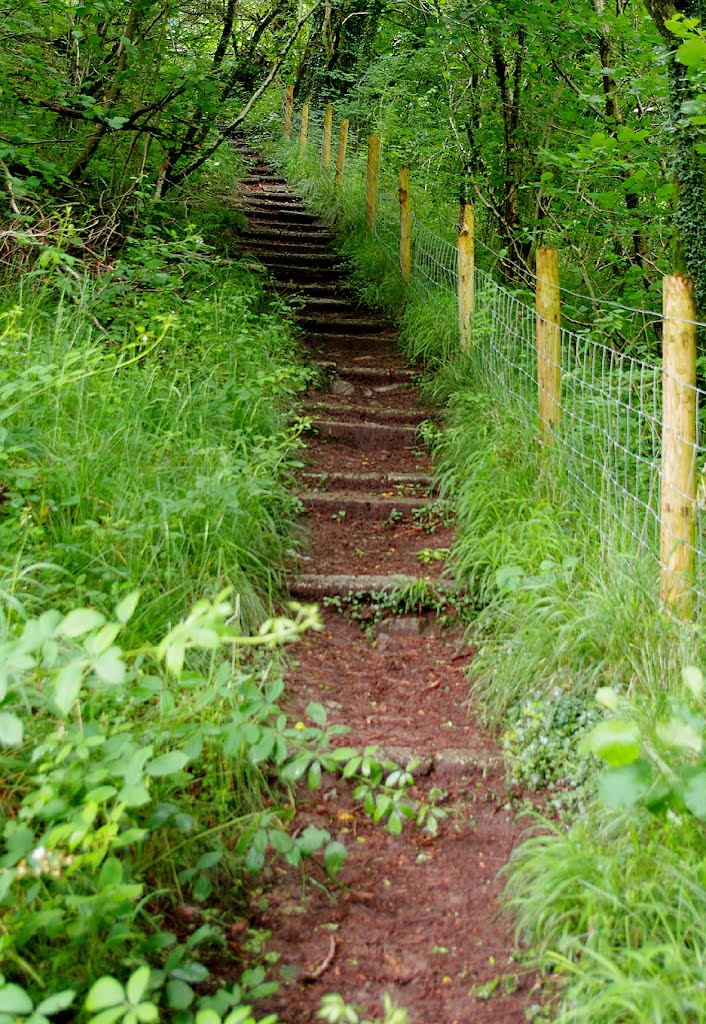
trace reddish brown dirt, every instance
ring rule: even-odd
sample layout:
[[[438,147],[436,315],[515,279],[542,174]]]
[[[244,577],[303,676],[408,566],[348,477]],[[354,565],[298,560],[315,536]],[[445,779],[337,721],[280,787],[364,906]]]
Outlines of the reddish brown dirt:
[[[253,899],[250,926],[264,933],[281,989],[257,1010],[275,1012],[288,1024],[314,1023],[323,993],[337,992],[374,1020],[381,1016],[383,993],[408,1010],[412,1024],[520,1024],[535,981],[514,964],[510,923],[499,914],[500,873],[524,828],[515,820],[498,749],[479,726],[467,701],[466,671],[475,650],[456,635],[441,633],[429,613],[388,619],[367,632],[338,612],[323,610],[324,631],[305,637],[295,650],[297,663],[288,676],[285,709],[293,722],[304,718],[306,705],[313,700],[325,705],[330,720],[348,725],[350,732],[341,742],[361,750],[372,743],[403,765],[414,755],[422,763],[411,796],[435,801],[446,812],[436,836],[409,823],[397,838],[371,822],[353,796],[352,787],[340,778],[325,777],[318,790],[298,789],[294,828],[315,824],[346,844],[350,855],[336,882],[329,880],[319,862],[308,863],[307,875],[276,862]],[[449,547],[452,530],[441,524],[429,535],[408,514],[392,524],[348,512],[343,518],[310,510],[305,516],[313,543],[299,566],[301,572],[366,574],[404,571],[421,576],[439,574],[441,563],[422,564],[415,554],[421,549]],[[429,458],[408,444],[382,446],[352,438],[328,440],[311,435],[305,469],[322,473],[427,472]],[[412,409],[419,398],[409,385],[398,389],[361,382],[342,368],[353,365],[334,336],[324,358],[337,360],[343,395],[311,391],[311,400],[368,406],[361,425],[376,422],[376,409]],[[390,370],[403,364],[380,329],[370,332],[366,365]],[[251,235],[257,232],[257,211],[252,211]],[[290,289],[293,271],[279,273]],[[301,291],[305,295],[309,275],[302,272]],[[369,627],[377,617],[373,607],[367,613]],[[268,193],[265,182],[257,189],[260,199]],[[268,232],[277,221],[276,214],[266,222]],[[332,284],[332,297],[346,297]],[[272,193],[273,211],[281,200]],[[383,483],[370,494],[386,491]]]

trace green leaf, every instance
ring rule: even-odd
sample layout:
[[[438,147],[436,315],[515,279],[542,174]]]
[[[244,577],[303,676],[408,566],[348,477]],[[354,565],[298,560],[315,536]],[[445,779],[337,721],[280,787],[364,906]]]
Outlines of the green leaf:
[[[185,981],[193,984],[197,984],[206,980],[209,976],[209,971],[204,965],[196,961],[188,961],[181,964],[179,967],[172,970],[172,976],[176,979]]]
[[[150,794],[146,787],[140,784],[125,785],[119,793],[117,798],[119,803],[123,803],[127,807],[137,807],[142,806],[150,801]]]
[[[223,1024],[249,1024],[252,1019],[250,1006],[240,1006],[231,1011],[225,1019],[224,1018]],[[261,1022],[261,1024],[268,1024],[267,1020]],[[274,1020],[271,1024],[275,1024]]]
[[[649,764],[641,758],[629,764],[605,770],[600,776],[598,783],[598,795],[604,806],[616,809],[623,809],[631,807],[638,803],[649,791],[651,779],[651,772]]]
[[[401,817],[394,811],[390,816],[386,825],[386,829],[393,835],[397,836],[401,834],[403,829],[403,823]]]
[[[614,719],[600,723],[592,729],[582,741],[580,747],[583,752],[588,751],[594,753],[613,767],[630,764],[640,756],[639,729],[636,723],[624,720]]]
[[[113,976],[104,976],[94,983],[86,997],[85,1008],[90,1012],[94,1012],[125,1003],[125,991],[122,985]]]
[[[706,820],[706,769],[701,769],[689,774],[682,784],[681,789],[681,795],[686,806],[692,814],[700,820]]]
[[[275,744],[277,734],[274,729],[267,728],[263,728],[256,744],[251,748],[249,753],[250,759],[253,764],[258,764],[268,759],[272,754]]]
[[[84,662],[75,660],[65,665],[57,675],[54,696],[54,703],[60,714],[66,716],[78,697],[80,691],[84,668]]]
[[[695,666],[687,666],[682,669],[682,681],[696,699],[701,698],[704,692],[704,679],[703,674],[699,668]]]
[[[135,1007],[141,1001],[147,989],[150,976],[150,967],[143,965],[132,973],[126,987],[126,993],[128,1001]]]
[[[16,715],[8,713],[0,713],[0,745],[11,747],[22,745],[24,734],[23,722]]]
[[[123,867],[123,863],[116,857],[108,857],[103,864],[98,879],[98,883],[99,889],[102,889],[122,884],[124,876]]]
[[[327,721],[327,713],[325,708],[321,704],[314,702],[310,702],[307,707],[305,713],[315,724],[321,727],[324,727]]]
[[[145,770],[150,777],[160,777],[175,774],[181,771],[189,761],[188,757],[183,751],[173,750],[157,757],[147,763]]]
[[[193,989],[185,982],[178,980],[170,980],[166,987],[167,1001],[169,1008],[177,1010],[185,1010],[191,1005],[195,997]]]
[[[97,658],[93,663],[93,669],[101,681],[109,685],[119,685],[124,682],[126,673],[126,667],[122,657],[122,651],[117,647],[111,647]]]
[[[145,1001],[136,1006],[136,1014],[137,1020],[143,1024],[149,1024],[159,1019],[159,1011],[157,1006],[151,1001]]]
[[[603,706],[612,711],[617,711],[619,704],[619,696],[612,687],[601,687],[596,692],[596,701]]]
[[[93,609],[86,608],[73,610],[67,614],[59,625],[57,631],[61,635],[68,638],[76,638],[81,636],[88,632],[101,626],[105,621],[105,617],[100,613]]]
[[[198,902],[202,902],[206,900],[212,891],[212,886],[208,876],[204,874],[200,874],[197,879],[192,889],[192,895],[194,900]]]
[[[694,67],[703,64],[706,60],[706,41],[700,36],[692,36],[686,40],[678,47],[677,54],[677,60],[684,65],[690,67]]]
[[[314,761],[310,767],[307,776],[307,785],[309,789],[314,789],[318,788],[321,782],[322,771],[320,762]]]
[[[30,997],[23,988],[15,984],[6,984],[0,990],[0,1012],[9,1014],[13,1016],[22,1016],[32,1013],[33,1007],[33,1003]]]
[[[280,773],[280,778],[285,781],[290,781],[295,782],[302,778],[312,760],[312,756],[308,753],[299,754],[293,759],[284,765]]]
[[[117,606],[114,613],[116,618],[119,623],[124,624],[130,620],[138,604],[141,594],[141,590],[134,590],[125,597]]]
[[[298,846],[305,855],[310,855],[318,851],[327,842],[331,839],[330,833],[325,829],[321,829],[312,825],[308,825],[303,831],[296,841]]]
[[[195,1024],[221,1024],[221,1017],[216,1011],[209,1009],[197,1011],[195,1018]]]
[[[125,1006],[123,1004],[107,1008],[90,1019],[90,1024],[112,1024],[125,1016],[126,1011]]]
[[[123,125],[127,123],[129,119],[121,116],[115,116],[107,119],[107,124],[115,130],[119,130]]]
[[[496,570],[495,577],[496,585],[500,591],[508,592],[513,592],[519,589],[520,583],[524,574],[524,570],[522,566],[516,565],[510,565],[506,566],[502,566]]]
[[[324,853],[324,861],[326,868],[330,875],[335,876],[346,861],[348,857],[348,851],[344,845],[336,840],[328,844]]]
[[[49,1016],[60,1012],[66,1009],[73,1003],[75,996],[75,991],[70,989],[53,994],[42,1001],[36,1008],[35,1013]]]
[[[657,723],[655,731],[660,740],[666,745],[673,748],[692,751],[699,754],[703,747],[703,735],[690,723],[673,715],[669,720],[664,720]]]

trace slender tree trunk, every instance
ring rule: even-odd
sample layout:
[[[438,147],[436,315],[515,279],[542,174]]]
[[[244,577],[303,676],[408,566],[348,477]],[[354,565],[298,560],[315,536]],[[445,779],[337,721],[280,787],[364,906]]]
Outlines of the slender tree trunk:
[[[104,113],[108,114],[115,105],[122,91],[121,79],[126,68],[128,53],[128,45],[133,43],[136,34],[140,16],[135,6],[133,6],[118,46],[116,68],[111,82],[101,102]],[[80,179],[83,175],[107,131],[109,127],[104,121],[94,127],[81,154],[70,171],[68,177],[73,181]]]

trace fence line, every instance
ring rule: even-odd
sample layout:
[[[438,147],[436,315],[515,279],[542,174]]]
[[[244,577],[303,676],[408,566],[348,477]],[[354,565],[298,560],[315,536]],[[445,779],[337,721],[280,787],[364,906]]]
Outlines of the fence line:
[[[321,112],[308,111],[307,161],[330,204],[333,217],[366,226],[387,260],[405,276],[408,294],[425,301],[436,295],[457,305],[463,343],[472,344],[482,363],[485,378],[526,409],[537,425],[537,436],[564,468],[566,500],[597,529],[621,535],[631,550],[648,556],[661,573],[661,598],[669,608],[684,616],[692,614],[706,596],[706,453],[699,426],[701,412],[706,409],[706,393],[696,385],[695,366],[684,366],[683,350],[695,336],[697,325],[692,306],[673,304],[661,313],[638,310],[606,300],[610,306],[662,322],[665,365],[650,364],[613,348],[605,342],[563,327],[558,310],[547,313],[541,305],[534,308],[476,265],[473,269],[472,310],[462,302],[459,247],[419,219],[414,207],[414,180],[402,190],[378,152],[376,160],[368,160],[369,139],[348,126],[344,189],[342,170],[334,190],[332,169],[325,164],[326,118]],[[410,208],[402,207],[402,236],[407,215],[411,238],[411,264],[407,275],[400,261],[400,194],[409,191]],[[540,294],[558,286],[538,266],[536,274],[529,273]],[[294,126],[301,114],[289,111],[287,140],[296,147]],[[687,280],[683,278],[666,277],[665,290]],[[374,216],[370,215],[370,188],[375,187]],[[538,351],[546,334],[553,340]],[[464,329],[464,315],[471,319]]]

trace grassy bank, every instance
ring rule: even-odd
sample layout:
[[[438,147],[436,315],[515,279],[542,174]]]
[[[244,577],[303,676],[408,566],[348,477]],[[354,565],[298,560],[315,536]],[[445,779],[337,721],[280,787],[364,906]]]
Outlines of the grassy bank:
[[[0,1015],[6,1020],[152,1021],[253,1021],[248,1006],[268,989],[261,968],[249,969],[238,982],[205,996],[210,963],[227,958],[228,915],[240,903],[247,873],[260,871],[272,843],[293,864],[327,846],[324,834],[290,840],[287,763],[305,749],[327,745],[325,722],[315,709],[310,733],[290,731],[277,703],[283,689],[272,648],[317,624],[312,612],[271,620],[288,551],[296,545],[294,500],[287,490],[298,453],[298,429],[291,411],[306,380],[285,309],[266,295],[263,274],[223,258],[204,244],[199,227],[181,220],[146,225],[97,275],[86,272],[67,247],[4,285],[0,304],[1,396],[0,738],[3,778],[0,877]],[[187,904],[195,926],[184,927],[177,914]],[[342,856],[335,846],[326,853],[332,871]]]

